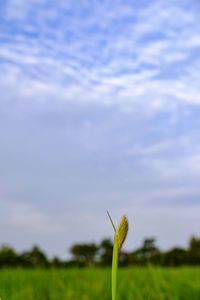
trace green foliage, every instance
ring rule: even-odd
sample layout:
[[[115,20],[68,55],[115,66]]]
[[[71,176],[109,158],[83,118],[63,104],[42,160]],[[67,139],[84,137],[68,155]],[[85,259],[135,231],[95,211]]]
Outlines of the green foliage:
[[[3,267],[8,267],[17,266],[19,262],[19,258],[14,249],[8,246],[2,246],[0,250],[0,266]]]
[[[17,267],[34,268],[38,267],[42,268],[53,267],[61,268],[66,267],[75,267],[80,266],[84,267],[96,265],[97,266],[111,266],[112,260],[112,256],[113,242],[109,239],[104,239],[98,244],[91,243],[85,244],[74,244],[71,248],[71,260],[66,261],[62,260],[57,257],[52,260],[49,260],[44,252],[37,246],[35,246],[31,249],[22,253],[18,253],[11,247],[3,245],[0,249],[0,268],[13,267]],[[131,252],[120,251],[119,256],[119,266],[141,266],[150,264],[152,265],[171,266],[194,265],[200,265],[200,238],[196,237],[192,237],[189,242],[188,248],[184,249],[176,247],[162,253],[157,246],[154,238],[146,238],[138,249]]]
[[[95,261],[95,257],[97,254],[98,246],[93,243],[91,244],[76,244],[71,247],[70,251],[78,265],[86,266],[90,266],[94,265]]]
[[[51,261],[51,263],[50,263],[53,268],[59,268],[64,267],[63,263],[58,257],[54,257]]]
[[[31,267],[33,268],[38,267],[42,267],[44,268],[49,266],[49,262],[45,254],[41,251],[39,247],[35,246],[29,251],[24,252],[20,254],[16,253],[14,249],[10,247],[6,246],[2,246],[0,249],[0,267],[19,267],[17,266],[26,267]]]
[[[47,258],[46,256],[38,246],[33,246],[33,248],[29,251],[25,252],[20,255],[20,259],[23,266],[26,267],[38,267],[43,268],[47,267],[49,263]]]
[[[151,263],[153,264],[157,264],[160,256],[160,252],[155,243],[155,239],[153,238],[148,238],[143,241],[143,245],[133,253],[135,256],[135,260],[137,260],[137,264],[141,264],[142,265]]]
[[[181,248],[174,248],[162,255],[162,260],[161,258],[162,264],[162,265],[169,266],[180,266],[184,264],[184,262],[188,262],[188,260],[187,251]]]
[[[86,268],[84,269],[69,269],[65,270],[51,269],[4,269],[0,270],[0,296],[2,300],[83,300],[110,300],[110,286],[108,283],[110,280],[110,269],[106,268],[101,269],[95,268]],[[200,267],[161,268],[153,267],[136,267],[132,268],[119,269],[119,284],[118,288],[119,300],[200,300]]]
[[[198,264],[200,264],[200,237],[199,239],[195,237],[193,237],[190,239],[189,246],[188,257],[189,263],[193,265]]]
[[[111,264],[112,258],[113,244],[111,240],[109,239],[103,239],[99,246],[99,261],[100,265],[105,266],[110,266]]]

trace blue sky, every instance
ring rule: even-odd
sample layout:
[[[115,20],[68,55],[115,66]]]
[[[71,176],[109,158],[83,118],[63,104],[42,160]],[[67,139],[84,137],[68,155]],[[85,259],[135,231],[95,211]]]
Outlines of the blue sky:
[[[200,59],[200,5],[198,1],[185,0],[179,1],[93,0],[48,0],[5,0],[0,3],[0,179],[0,243],[8,243],[21,250],[29,247],[36,242],[51,255],[59,254],[64,257],[72,242],[97,241],[104,237],[112,235],[112,230],[105,212],[107,208],[116,222],[126,212],[130,222],[130,231],[125,248],[130,249],[137,248],[145,236],[155,236],[163,249],[175,245],[185,246],[190,235],[199,233],[200,197],[200,88],[199,81]]]

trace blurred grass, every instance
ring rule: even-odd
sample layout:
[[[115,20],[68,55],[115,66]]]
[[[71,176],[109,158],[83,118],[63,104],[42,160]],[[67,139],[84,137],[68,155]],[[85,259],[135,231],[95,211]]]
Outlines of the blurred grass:
[[[0,271],[0,294],[1,300],[91,300],[102,299],[104,300],[111,299],[111,294],[110,269],[77,269],[55,270],[57,269],[41,270],[5,269]],[[147,268],[128,268],[119,270],[118,299],[121,300],[200,300],[200,267],[163,268],[145,267]]]

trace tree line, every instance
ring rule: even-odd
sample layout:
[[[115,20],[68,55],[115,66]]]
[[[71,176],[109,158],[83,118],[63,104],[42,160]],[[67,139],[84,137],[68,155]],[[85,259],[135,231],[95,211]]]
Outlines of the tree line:
[[[55,268],[73,267],[110,266],[112,259],[112,252],[113,244],[110,239],[103,239],[99,244],[91,243],[74,244],[70,249],[71,257],[69,260],[61,260],[60,258],[56,257],[49,259],[43,251],[37,246],[33,246],[30,250],[20,253],[16,252],[14,248],[4,245],[0,247],[0,268],[6,267],[43,268],[57,267]],[[200,238],[196,237],[191,237],[191,238],[186,249],[178,247],[175,247],[166,251],[162,251],[156,246],[156,242],[154,238],[146,238],[138,249],[128,252],[123,251],[120,253],[119,262],[121,266],[143,266],[148,264],[166,266],[196,265],[200,265]]]

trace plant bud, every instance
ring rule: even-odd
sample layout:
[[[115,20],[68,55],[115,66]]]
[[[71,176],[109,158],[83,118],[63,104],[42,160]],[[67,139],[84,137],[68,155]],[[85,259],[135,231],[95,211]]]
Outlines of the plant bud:
[[[119,250],[122,247],[123,243],[124,242],[127,235],[128,229],[128,221],[126,216],[122,216],[122,217],[117,227],[115,234],[115,238],[117,241]]]

